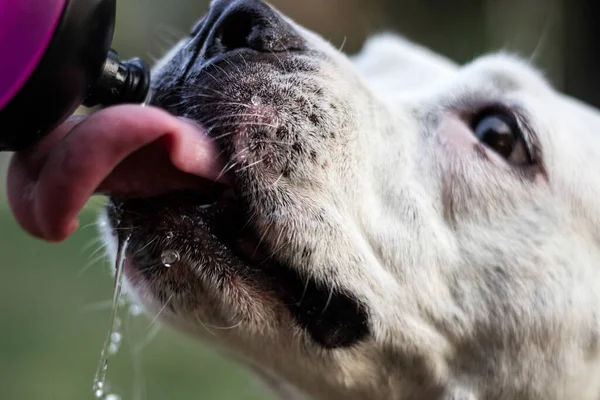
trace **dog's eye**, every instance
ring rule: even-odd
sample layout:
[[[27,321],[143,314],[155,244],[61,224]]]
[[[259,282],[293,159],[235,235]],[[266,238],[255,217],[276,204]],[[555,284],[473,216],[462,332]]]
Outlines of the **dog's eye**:
[[[494,111],[484,113],[474,120],[472,128],[475,135],[481,142],[501,156],[513,165],[524,165],[531,164],[532,160],[528,150],[527,142],[519,126],[514,117],[504,112],[498,111]]]

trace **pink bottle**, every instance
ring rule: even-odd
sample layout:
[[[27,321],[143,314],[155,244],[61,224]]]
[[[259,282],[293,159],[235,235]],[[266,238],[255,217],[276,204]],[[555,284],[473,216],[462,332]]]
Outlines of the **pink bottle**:
[[[139,58],[126,62],[121,62],[116,52],[110,48],[114,29],[116,0],[0,0],[0,52],[2,59],[0,66],[0,150],[15,151],[25,149],[36,143],[55,126],[66,119],[82,104],[88,106],[143,102],[149,90],[149,69]]]

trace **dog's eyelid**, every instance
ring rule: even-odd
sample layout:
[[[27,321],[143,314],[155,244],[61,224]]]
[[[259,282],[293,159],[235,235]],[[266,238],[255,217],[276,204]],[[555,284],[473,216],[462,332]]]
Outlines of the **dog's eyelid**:
[[[515,120],[519,130],[521,131],[524,140],[523,142],[528,152],[532,158],[532,161],[535,162],[533,151],[534,149],[533,143],[534,139],[534,135],[530,131],[529,126],[523,122],[520,116],[516,115]]]
[[[521,131],[524,141],[523,139],[524,144],[533,164],[540,165],[541,161],[540,146],[539,139],[532,126],[525,110],[518,106],[514,106],[507,108],[512,114],[519,130]]]
[[[475,125],[485,117],[496,114],[504,115],[510,122],[514,129],[518,130],[521,137],[523,149],[527,154],[529,162],[523,165],[515,164],[514,167],[523,167],[536,165],[541,166],[540,149],[537,136],[532,128],[526,111],[521,105],[508,102],[493,101],[495,102],[479,102],[476,104],[471,104],[469,108],[462,113],[462,118],[473,130]]]

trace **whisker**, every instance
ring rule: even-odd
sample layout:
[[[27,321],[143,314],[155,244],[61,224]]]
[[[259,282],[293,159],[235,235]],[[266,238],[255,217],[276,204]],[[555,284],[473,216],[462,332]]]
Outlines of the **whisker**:
[[[216,63],[211,65],[215,66],[214,67],[219,69],[229,80],[233,80],[234,78],[225,70],[217,64]]]
[[[249,217],[248,215],[248,220],[246,221],[242,227],[242,230],[246,229],[255,219],[256,221],[257,215],[256,211],[253,211],[251,215]]]
[[[265,160],[263,159],[261,159],[257,161],[247,165],[237,170],[236,169],[236,173],[238,173],[246,170],[252,168],[252,167],[261,163]]]
[[[180,96],[182,100],[186,101],[195,99],[197,97],[203,97],[213,99],[223,99],[227,98],[224,93],[213,88],[208,86],[184,86],[186,87],[173,88],[165,92],[167,94],[175,94]],[[209,90],[215,92],[212,94],[210,93],[200,92],[197,90],[202,90],[204,91]]]
[[[259,118],[264,116],[260,114],[248,114],[242,113],[240,114],[219,115],[218,115],[206,121],[203,121],[205,125],[209,125],[214,122],[217,121],[221,120],[234,118],[249,117],[255,117]]]
[[[98,254],[101,251],[106,249],[107,244],[103,242],[101,242],[97,249],[93,251],[89,256],[91,258]]]
[[[98,224],[98,223],[96,220],[95,222],[91,222],[80,227],[80,230],[88,229],[92,227],[96,227]]]
[[[237,69],[237,70],[240,75],[244,75],[243,74],[239,67],[234,63],[227,58],[224,59],[224,60],[233,67]]]
[[[269,261],[273,259],[281,250],[289,244],[292,242],[288,240],[286,241],[285,241],[280,245],[275,248],[265,260],[265,261]],[[280,234],[277,239],[275,243],[279,244],[280,239],[281,241],[282,232],[280,232]]]
[[[310,278],[307,275],[305,282],[304,290],[303,291],[302,295],[297,304],[299,306],[301,305],[304,298],[307,292],[308,287]]]
[[[235,133],[237,132],[235,131],[231,131],[227,132],[213,138],[216,140],[222,139]],[[214,125],[208,129],[208,132],[212,132],[215,129],[217,129],[221,126],[219,125]]]
[[[271,221],[267,227],[267,228],[264,229],[264,231],[259,239],[258,243],[256,246],[252,256],[253,258],[256,254],[256,253],[264,240],[267,234],[270,230],[274,223],[274,221]]]
[[[257,122],[233,122],[231,123],[221,124],[216,127],[216,128],[220,128],[230,126],[262,126],[274,128],[278,128],[279,126],[277,125],[265,123]]]
[[[206,103],[194,105],[192,108],[194,109],[198,109],[210,106],[210,107],[219,106],[238,106],[246,108],[250,108],[252,107],[247,104],[246,104],[238,102],[213,102],[209,103]]]
[[[157,39],[156,43],[161,53],[165,53],[169,51],[180,39],[174,37],[163,31],[156,30],[155,33]]]
[[[249,68],[249,66],[246,60],[243,56],[243,54],[239,53],[238,54],[242,60],[245,64],[246,68]]]
[[[271,186],[271,188],[274,188],[279,182],[282,178],[284,174],[282,172],[278,177],[273,183]]]
[[[246,147],[244,148],[238,152],[234,154],[231,158],[233,160],[239,157],[240,155],[249,150],[249,147]]]
[[[212,78],[215,83],[215,84],[220,85],[222,81],[216,78],[216,77],[206,70],[203,72],[208,75],[208,76]],[[225,94],[220,93],[223,95]]]
[[[151,341],[155,338],[160,331],[161,329],[161,325],[157,324],[153,324],[147,331],[147,333],[145,338],[137,344],[135,345],[134,350],[137,352],[139,352],[149,345]]]
[[[546,20],[543,28],[539,38],[528,60],[530,62],[535,62],[542,51],[551,29],[552,21],[552,16],[550,11],[546,16]]]
[[[212,99],[217,99],[221,98],[214,95],[215,94],[199,93],[186,93],[186,95],[181,97],[186,100],[192,100],[197,97],[202,97]]]
[[[149,52],[146,52],[146,56],[150,59],[152,65],[153,64],[157,64],[161,57],[151,51],[147,51]]]
[[[293,142],[289,142],[276,140],[258,139],[254,140],[253,139],[253,143],[260,143],[273,144],[277,144],[289,146],[293,145]]]
[[[330,304],[331,300],[332,300],[334,288],[333,289],[333,285],[330,290],[328,299],[325,305],[325,306],[322,311],[322,314],[324,314]]]
[[[156,235],[154,238],[149,241],[148,242],[147,244],[142,247],[138,250],[137,249],[136,254],[139,254],[146,249],[157,240],[158,240],[158,237]]]
[[[78,272],[76,276],[79,278],[93,266],[99,262],[99,261],[104,259],[107,257],[103,254],[99,254],[95,257],[94,257],[87,262]]]
[[[214,336],[216,336],[216,334],[208,328],[208,327],[197,314],[195,318],[200,325],[210,334]]]
[[[338,50],[340,52],[342,52],[345,45],[347,41],[347,36],[344,36],[342,43]]]
[[[229,167],[225,166],[219,174],[216,180],[217,181],[219,180],[232,169],[236,166],[237,166],[237,163],[233,162]]]
[[[211,86],[194,84],[195,85],[184,85],[174,88],[173,88],[166,92],[168,94],[174,94],[183,93],[182,99],[192,99],[197,96],[204,95],[204,97],[221,98],[225,99],[228,98],[223,92]],[[221,97],[215,97],[214,95],[210,95],[206,93],[198,92],[199,90],[210,91],[220,96]],[[205,72],[211,77],[216,80],[217,84],[220,82],[206,70]]]
[[[233,325],[229,326],[219,327],[221,326],[216,326],[205,323],[204,324],[205,327],[209,327],[213,329],[222,330],[230,330],[234,329],[238,327],[242,324],[243,321],[241,319],[239,322]]]
[[[280,58],[274,51],[270,51],[270,54],[274,56],[281,66],[283,71],[287,73],[289,72]],[[281,39],[277,39],[277,42],[278,40],[281,44]]]
[[[182,37],[186,36],[186,33],[180,30],[173,26],[165,24],[160,24],[157,28],[157,32],[162,34],[166,34],[168,35],[173,39],[179,41]]]
[[[171,294],[170,296],[162,307],[156,315],[151,321],[148,326],[147,329],[150,329],[158,320],[158,319],[162,313],[163,313],[174,296],[174,294]]]
[[[101,238],[97,237],[98,238],[91,239],[83,246],[80,252],[80,254],[83,254],[90,250],[91,247],[97,245],[99,245],[103,247],[106,246],[106,245]]]

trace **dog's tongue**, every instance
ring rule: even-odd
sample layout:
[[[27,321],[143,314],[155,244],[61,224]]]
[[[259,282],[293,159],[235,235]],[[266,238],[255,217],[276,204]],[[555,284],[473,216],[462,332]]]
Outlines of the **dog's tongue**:
[[[77,216],[90,197],[96,193],[127,197],[132,196],[148,197],[174,190],[198,188],[215,184],[223,167],[218,147],[201,129],[191,122],[178,118],[156,108],[126,105],[108,108],[86,118],[72,119],[61,126],[33,150],[15,154],[9,168],[8,181],[9,202],[18,221],[31,235],[50,241],[63,241],[78,227]]]

